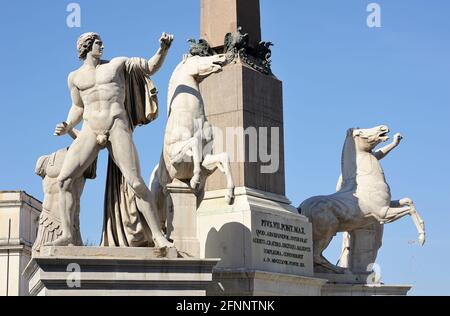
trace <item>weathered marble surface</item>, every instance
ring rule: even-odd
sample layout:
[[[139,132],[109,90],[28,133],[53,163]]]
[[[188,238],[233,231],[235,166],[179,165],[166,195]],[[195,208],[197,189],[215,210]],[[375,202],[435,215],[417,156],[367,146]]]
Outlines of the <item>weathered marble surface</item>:
[[[132,137],[133,130],[136,126],[148,124],[158,116],[156,90],[149,77],[158,71],[162,65],[173,40],[173,36],[164,33],[160,39],[160,47],[155,55],[150,59],[117,57],[109,61],[102,60],[104,45],[99,35],[95,33],[86,33],[81,35],[77,43],[79,58],[83,61],[83,65],[69,75],[68,82],[73,103],[66,122],[57,125],[54,134],[60,136],[71,132],[76,125],[84,120],[82,129],[66,154],[57,179],[59,190],[59,218],[61,222],[61,236],[48,244],[59,246],[74,245],[78,243],[73,230],[77,204],[72,195],[74,183],[96,159],[100,150],[107,148],[110,156],[105,204],[105,230],[102,244],[106,246],[129,246],[153,244],[157,247],[169,247],[173,246],[165,237],[159,225],[157,210],[152,209],[150,201],[151,197],[150,192],[142,178],[137,152]]]
[[[395,135],[392,143],[376,151],[374,150],[380,143],[385,142],[389,139],[388,134],[390,130],[387,126],[380,126],[370,129],[348,129],[342,159],[342,174],[337,193],[327,196],[314,197],[303,202],[299,208],[299,212],[309,218],[313,226],[314,252],[314,262],[316,272],[344,273],[346,268],[352,268],[348,263],[354,259],[340,258],[345,268],[334,266],[322,254],[337,232],[351,232],[375,225],[390,223],[410,214],[419,233],[419,242],[422,246],[425,241],[425,226],[411,199],[405,198],[398,201],[392,201],[390,189],[386,181],[383,170],[379,161],[399,145],[402,137],[399,133]],[[368,243],[367,247],[369,252],[368,258],[375,260],[378,249],[381,245],[381,233],[374,235],[377,240]],[[351,249],[345,253],[346,256],[359,255]],[[358,234],[353,234],[352,238],[357,238]]]
[[[34,296],[205,296],[212,280],[212,270],[219,260],[213,259],[204,260],[172,257],[177,253],[167,254],[168,249],[87,247],[43,247],[39,256],[34,257],[26,269],[24,273],[29,280],[30,293]],[[79,270],[73,269],[79,266]]]
[[[165,228],[168,238],[173,239],[176,245],[181,247],[180,251],[186,252],[193,256],[199,256],[199,247],[197,237],[197,221],[196,210],[204,190],[207,178],[218,169],[222,172],[226,185],[227,190],[224,203],[231,204],[234,198],[234,184],[228,154],[224,152],[213,154],[214,135],[213,128],[206,118],[203,99],[199,87],[200,82],[206,78],[220,72],[226,58],[222,55],[207,56],[209,49],[200,47],[208,45],[204,42],[197,43],[191,41],[191,54],[185,55],[173,73],[169,83],[168,102],[168,119],[165,132],[163,152],[159,164],[154,169],[150,181],[153,208],[158,210],[161,220],[161,226]]]
[[[322,287],[321,296],[383,296],[407,296],[407,295],[411,288],[411,286],[403,285],[385,285],[377,284],[373,285],[363,284],[332,284],[328,283]]]
[[[43,178],[43,182],[44,200],[42,206],[42,211],[39,220],[39,226],[36,239],[33,248],[33,252],[39,252],[41,247],[46,244],[54,241],[62,235],[61,222],[59,208],[60,189],[58,179],[63,164],[69,148],[64,148],[49,155],[43,156],[38,159],[35,170],[36,174]],[[71,198],[74,204],[74,212],[72,215],[72,236],[74,236],[73,244],[76,246],[82,246],[83,242],[81,237],[79,216],[80,212],[80,200],[84,187],[86,179],[96,179],[96,169],[97,161],[94,161],[90,167],[79,177],[74,180],[70,189]],[[73,129],[70,134],[75,140],[79,132]]]
[[[188,182],[193,190],[198,191],[203,189],[208,176],[218,169],[224,173],[227,184],[228,193],[226,197],[226,202],[231,204],[234,193],[234,184],[230,169],[228,153],[213,154],[212,149],[214,141],[213,128],[206,118],[204,102],[199,87],[200,82],[206,78],[222,70],[222,66],[225,61],[225,56],[221,55],[208,56],[192,55],[185,55],[183,60],[176,68],[169,82],[168,103],[168,121],[166,127],[163,152],[161,161],[152,178],[156,183],[151,185],[152,191],[160,186],[164,187],[175,179]]]

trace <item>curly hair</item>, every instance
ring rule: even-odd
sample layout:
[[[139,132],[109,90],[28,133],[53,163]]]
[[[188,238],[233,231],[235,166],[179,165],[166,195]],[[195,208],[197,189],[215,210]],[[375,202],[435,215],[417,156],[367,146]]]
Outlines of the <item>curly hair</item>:
[[[80,60],[85,60],[87,55],[92,49],[93,43],[94,43],[96,39],[100,39],[100,35],[98,33],[90,32],[89,33],[85,33],[80,36],[77,42],[77,44],[78,56]]]

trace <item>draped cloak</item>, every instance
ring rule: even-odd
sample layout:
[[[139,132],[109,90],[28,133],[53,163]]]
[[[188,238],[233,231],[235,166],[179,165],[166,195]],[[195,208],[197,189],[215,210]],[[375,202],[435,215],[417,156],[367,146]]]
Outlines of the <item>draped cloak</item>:
[[[104,219],[102,239],[101,245],[105,247],[148,247],[153,246],[152,236],[151,231],[146,222],[144,217],[137,207],[135,193],[126,181],[121,172],[113,160],[111,156],[109,156],[104,205]],[[157,90],[149,77],[150,71],[146,60],[139,58],[131,58],[126,61],[125,71],[126,89],[126,97],[124,105],[127,112],[131,131],[137,127],[148,124],[157,118],[158,114],[158,109]]]

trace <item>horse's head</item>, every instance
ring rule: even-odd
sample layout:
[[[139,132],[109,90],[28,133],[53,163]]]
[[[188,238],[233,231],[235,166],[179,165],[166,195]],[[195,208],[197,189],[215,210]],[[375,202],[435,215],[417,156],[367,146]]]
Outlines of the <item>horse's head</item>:
[[[204,56],[196,56],[188,55],[184,58],[183,65],[183,70],[189,75],[195,78],[199,82],[214,73],[221,71],[223,66],[226,62],[226,57],[223,53],[218,55],[202,57]]]
[[[386,142],[389,138],[388,134],[390,131],[389,127],[383,125],[379,126],[369,129],[351,129],[350,131],[355,142],[357,149],[368,152],[372,151],[376,146],[383,142]]]

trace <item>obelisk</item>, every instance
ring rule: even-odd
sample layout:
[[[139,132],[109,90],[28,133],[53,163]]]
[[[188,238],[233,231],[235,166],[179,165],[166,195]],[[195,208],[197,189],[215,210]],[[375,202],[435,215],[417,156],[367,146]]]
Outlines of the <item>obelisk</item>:
[[[215,268],[214,279],[217,285],[209,290],[209,295],[319,295],[324,281],[313,278],[312,247],[312,232],[311,225],[306,218],[298,213],[285,196],[284,137],[282,82],[273,75],[270,69],[270,51],[264,50],[269,46],[261,42],[260,14],[259,0],[201,0],[201,35],[216,52],[221,52],[223,46],[228,47],[230,42],[238,40],[247,33],[249,38],[235,46],[233,61],[224,67],[222,71],[205,79],[200,86],[208,120],[215,128],[215,153],[224,152],[216,143],[221,145],[232,143],[232,148],[227,146],[226,151],[230,154],[232,173],[236,187],[236,197],[233,205],[227,205],[224,200],[226,183],[219,171],[208,178],[205,195],[197,211],[197,223],[201,257],[222,259]],[[230,130],[242,130],[242,133],[229,134]],[[224,39],[227,33],[232,33],[227,38],[227,46]],[[244,152],[243,156],[236,155],[239,151]],[[264,153],[271,155],[271,162]]]
[[[239,157],[240,148],[234,147],[234,155],[231,159],[233,176],[237,187],[244,187],[284,196],[285,192],[284,145],[284,136],[282,84],[275,76],[263,74],[242,63],[237,62],[224,68],[223,72],[204,81],[201,85],[202,95],[205,102],[205,107],[209,121],[223,132],[223,144],[245,144],[245,161]],[[261,41],[260,14],[260,7],[259,0],[201,0],[201,37],[207,40],[213,48],[219,48],[224,45],[224,38],[227,33],[236,33],[238,27],[242,27],[243,33],[248,33],[249,46],[253,48]],[[216,174],[207,181],[207,190],[212,191],[224,189],[226,184],[224,177]],[[225,134],[234,128],[243,128],[246,134],[242,135],[235,134],[237,138],[232,141]],[[272,154],[273,158],[271,164],[274,168],[268,171],[261,167],[271,165],[261,156],[261,152]],[[256,153],[258,157],[254,160]]]
[[[223,0],[217,1],[201,0],[201,38],[206,39],[212,48],[217,48],[223,46],[225,34],[229,32],[236,32],[238,27],[242,27],[250,36],[250,45],[255,46],[261,39],[260,16],[260,7],[259,0]]]

